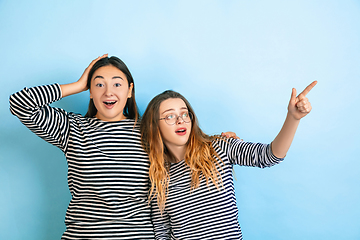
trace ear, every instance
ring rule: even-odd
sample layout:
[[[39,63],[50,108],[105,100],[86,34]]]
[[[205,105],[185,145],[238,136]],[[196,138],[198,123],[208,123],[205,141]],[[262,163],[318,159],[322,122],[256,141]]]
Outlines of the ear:
[[[130,83],[129,89],[128,98],[131,98],[132,96],[133,83]]]

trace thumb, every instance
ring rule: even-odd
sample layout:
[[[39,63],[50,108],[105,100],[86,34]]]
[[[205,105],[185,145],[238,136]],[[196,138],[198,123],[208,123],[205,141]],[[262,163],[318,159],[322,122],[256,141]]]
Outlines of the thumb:
[[[293,106],[296,105],[297,101],[297,92],[295,88],[292,88],[292,92],[291,97],[289,102],[289,106]]]
[[[296,96],[297,92],[295,88],[292,88],[291,100],[290,98],[291,101],[296,101]]]

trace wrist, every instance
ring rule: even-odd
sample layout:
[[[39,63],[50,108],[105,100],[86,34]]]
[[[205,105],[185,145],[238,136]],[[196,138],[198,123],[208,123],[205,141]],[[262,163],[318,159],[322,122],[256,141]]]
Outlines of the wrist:
[[[287,116],[286,118],[292,121],[298,121],[298,123],[301,119],[301,117],[299,118],[294,115],[296,114],[294,114],[290,111],[288,111]]]
[[[60,85],[62,94],[62,97],[64,97],[75,94],[79,93],[88,89],[84,88],[83,84],[82,84],[78,82],[73,82],[68,84]]]

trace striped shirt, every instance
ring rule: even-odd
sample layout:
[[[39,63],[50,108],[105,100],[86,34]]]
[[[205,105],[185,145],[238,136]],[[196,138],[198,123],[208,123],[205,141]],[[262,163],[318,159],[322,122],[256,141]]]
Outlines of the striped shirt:
[[[147,202],[147,197],[149,185],[149,179],[148,175],[149,163],[148,156],[141,147],[139,125],[135,125],[135,120],[130,119],[114,122],[107,122],[94,118],[89,118],[76,114],[67,112],[61,109],[49,106],[49,104],[61,98],[61,87],[57,84],[27,88],[10,96],[10,111],[19,118],[23,124],[36,134],[48,142],[60,148],[66,156],[68,167],[68,185],[72,198],[67,210],[65,220],[66,230],[61,239],[154,239],[153,227],[151,223],[151,210]]]
[[[269,145],[265,144],[245,142],[235,139],[213,141],[213,147],[220,157],[222,161],[218,161],[219,165],[218,170],[222,178],[223,183],[223,187],[220,185],[218,190],[211,180],[207,186],[205,178],[201,180],[198,188],[191,190],[191,172],[183,160],[179,162],[171,165],[169,171],[170,179],[168,192],[168,196],[163,214],[161,216],[155,197],[151,203],[153,213],[152,218],[156,239],[184,239],[188,240],[193,239],[200,240],[211,239],[219,239],[223,240],[232,239],[242,239],[242,235],[238,220],[238,211],[236,203],[232,171],[234,164],[246,166],[254,166],[262,168],[271,166],[278,163],[283,160],[274,156]]]

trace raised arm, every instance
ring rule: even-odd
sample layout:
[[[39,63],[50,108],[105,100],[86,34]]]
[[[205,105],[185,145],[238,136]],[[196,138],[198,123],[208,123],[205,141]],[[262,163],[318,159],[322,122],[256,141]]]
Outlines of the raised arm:
[[[90,70],[96,62],[100,59],[108,56],[108,54],[103,54],[105,55],[100,56],[92,61],[86,69],[78,81],[72,83],[60,85],[62,96],[60,97],[64,97],[82,92],[88,90],[87,83],[87,81]]]
[[[273,154],[277,157],[281,158],[285,157],[289,149],[292,142],[301,118],[305,117],[312,109],[311,105],[306,96],[310,91],[317,83],[316,80],[309,85],[296,97],[296,89],[293,87],[292,92],[291,98],[289,102],[288,108],[288,112],[284,123],[279,133],[273,141],[271,145]]]
[[[78,81],[74,83],[64,85],[54,84],[29,88],[25,88],[22,90],[11,95],[9,100],[11,113],[18,117],[21,122],[37,135],[50,143],[60,148],[64,151],[66,148],[69,131],[69,122],[68,115],[64,110],[50,106],[51,103],[57,101],[63,97],[86,90],[87,77],[90,70],[97,60],[103,57],[108,56],[106,54],[92,61]]]

